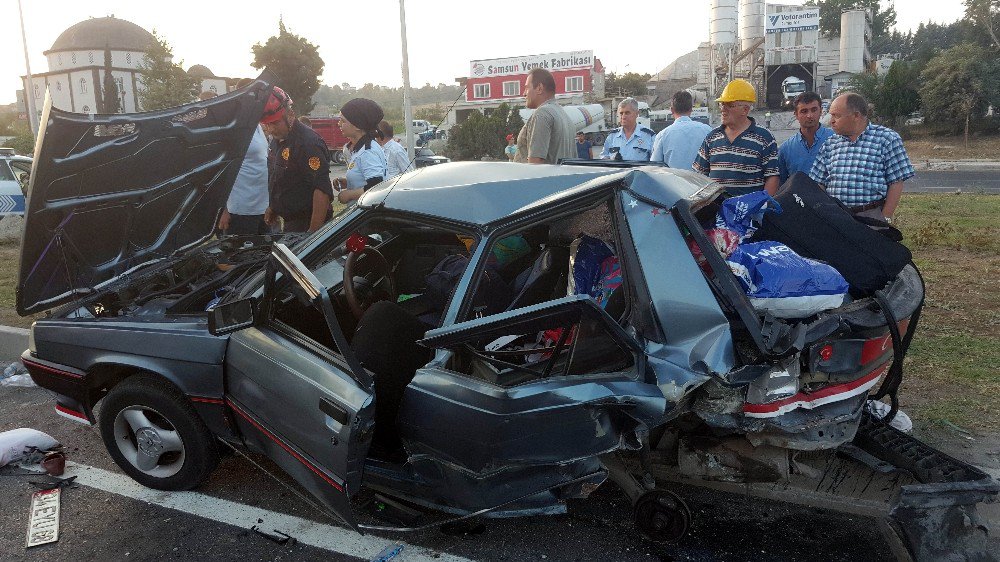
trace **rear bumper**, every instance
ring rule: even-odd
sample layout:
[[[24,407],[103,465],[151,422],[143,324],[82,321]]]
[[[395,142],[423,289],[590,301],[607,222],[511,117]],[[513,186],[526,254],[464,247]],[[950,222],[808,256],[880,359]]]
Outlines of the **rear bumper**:
[[[26,350],[21,354],[21,359],[32,379],[39,386],[52,391],[57,394],[56,412],[60,415],[79,422],[92,424],[97,423],[91,408],[87,377],[87,373],[71,367],[39,359]]]

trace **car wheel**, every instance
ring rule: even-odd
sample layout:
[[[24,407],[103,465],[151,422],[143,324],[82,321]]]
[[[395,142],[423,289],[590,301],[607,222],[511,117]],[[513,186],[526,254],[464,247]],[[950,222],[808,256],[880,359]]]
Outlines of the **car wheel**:
[[[161,490],[186,490],[196,487],[208,476],[218,463],[219,453],[215,440],[188,400],[167,381],[155,375],[142,374],[131,377],[112,389],[103,402],[99,426],[105,445],[115,462],[131,477],[145,486]]]
[[[335,164],[340,165],[344,165],[346,161],[344,153],[342,150],[335,150],[332,155]]]

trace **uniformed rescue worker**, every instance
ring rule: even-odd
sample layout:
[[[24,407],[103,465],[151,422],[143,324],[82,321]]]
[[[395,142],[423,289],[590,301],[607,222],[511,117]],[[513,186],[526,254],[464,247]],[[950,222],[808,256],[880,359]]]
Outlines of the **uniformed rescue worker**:
[[[377,128],[384,115],[382,108],[372,100],[364,98],[355,98],[342,105],[339,125],[343,133],[350,141],[345,147],[344,151],[347,156],[346,175],[335,180],[338,188],[338,201],[345,204],[356,200],[362,196],[366,190],[382,182],[387,176],[387,159],[383,148],[376,140],[378,135]]]
[[[292,109],[292,100],[282,89],[274,87],[260,122],[266,131],[272,138],[269,156],[269,205],[265,212],[265,222],[269,225],[274,225],[279,215],[283,220],[285,232],[314,232],[332,216],[332,186],[329,174],[329,152],[325,143],[317,133],[297,120]]]
[[[656,133],[649,128],[637,126],[638,110],[638,103],[634,98],[628,97],[618,104],[618,114],[621,127],[610,131],[606,138],[601,156],[602,159],[607,159],[633,161],[649,161],[653,148],[653,140]]]

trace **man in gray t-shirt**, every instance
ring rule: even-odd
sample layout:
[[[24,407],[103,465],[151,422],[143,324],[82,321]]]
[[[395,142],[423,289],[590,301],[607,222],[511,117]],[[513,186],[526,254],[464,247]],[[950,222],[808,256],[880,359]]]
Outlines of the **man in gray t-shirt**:
[[[536,68],[529,73],[525,85],[526,107],[535,110],[518,134],[515,162],[543,164],[541,163],[555,164],[561,158],[574,158],[576,155],[573,123],[563,109],[555,101],[555,82],[551,73],[544,69]]]

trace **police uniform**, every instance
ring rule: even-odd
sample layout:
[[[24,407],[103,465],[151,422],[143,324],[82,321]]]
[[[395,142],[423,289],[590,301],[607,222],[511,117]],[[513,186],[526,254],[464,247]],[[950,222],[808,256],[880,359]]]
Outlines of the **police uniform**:
[[[601,159],[644,161],[649,161],[653,150],[653,141],[656,133],[649,128],[637,126],[631,137],[626,140],[624,132],[620,127],[609,132],[606,138],[601,155]]]
[[[269,158],[269,186],[270,206],[273,212],[285,219],[285,231],[304,231],[308,229],[312,214],[313,192],[318,189],[332,198],[333,193],[329,169],[330,153],[325,143],[315,131],[295,120],[285,139],[272,141]],[[332,211],[328,210],[328,218]]]

